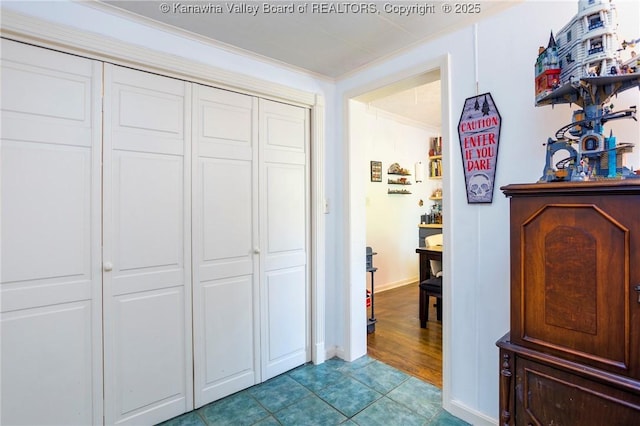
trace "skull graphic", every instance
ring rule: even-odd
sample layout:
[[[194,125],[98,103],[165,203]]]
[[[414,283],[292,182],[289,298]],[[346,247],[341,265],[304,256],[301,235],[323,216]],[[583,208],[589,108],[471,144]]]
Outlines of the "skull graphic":
[[[489,178],[486,174],[482,173],[478,173],[473,175],[470,179],[468,183],[468,192],[474,200],[480,201],[489,201],[491,197],[492,186]]]

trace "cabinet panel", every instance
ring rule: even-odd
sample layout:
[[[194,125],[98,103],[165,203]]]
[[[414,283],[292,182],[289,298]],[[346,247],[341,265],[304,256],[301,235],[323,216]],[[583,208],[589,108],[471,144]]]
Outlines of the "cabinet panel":
[[[614,424],[619,426],[628,425],[637,425],[640,414],[640,395],[626,392],[620,389],[541,364],[517,357],[516,362],[516,393],[517,399],[515,409],[519,419],[515,424],[564,425],[601,425]]]
[[[625,305],[628,272],[629,246],[629,230],[596,206],[588,204],[548,204],[525,220],[521,230],[523,255],[520,266],[523,271],[522,290],[525,302],[522,307],[522,338],[527,341],[578,356],[592,359],[619,368],[627,369],[629,360],[629,311],[619,308]]]
[[[511,199],[511,247],[512,257],[511,280],[511,337],[513,342],[640,379],[640,304],[634,287],[640,283],[640,269],[632,266],[640,264],[640,223],[637,219],[637,212],[640,207],[640,189],[632,181],[570,184],[540,184],[515,186],[517,190]]]
[[[640,416],[640,288],[636,289],[640,282],[640,246],[640,182],[631,180],[511,185],[501,188],[511,199],[511,332],[497,343],[500,348],[500,416],[504,425],[572,425],[595,424],[636,425]]]

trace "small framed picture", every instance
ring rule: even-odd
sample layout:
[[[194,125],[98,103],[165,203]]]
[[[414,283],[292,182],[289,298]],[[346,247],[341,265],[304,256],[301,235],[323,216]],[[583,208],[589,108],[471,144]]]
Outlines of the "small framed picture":
[[[371,182],[382,182],[382,162],[380,161],[372,161],[370,162],[371,174]]]

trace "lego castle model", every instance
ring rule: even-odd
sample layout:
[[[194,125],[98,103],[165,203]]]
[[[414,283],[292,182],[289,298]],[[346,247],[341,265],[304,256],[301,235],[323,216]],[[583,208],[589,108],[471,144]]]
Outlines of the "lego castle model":
[[[551,34],[547,47],[540,48],[535,67],[535,98],[536,106],[552,105],[566,103],[578,105],[581,109],[574,111],[572,122],[556,131],[555,138],[549,138],[547,142],[546,164],[540,181],[570,180],[575,181],[594,179],[639,177],[622,165],[622,154],[632,151],[633,145],[629,143],[617,144],[614,135],[605,136],[604,124],[615,119],[628,118],[636,119],[636,106],[615,112],[606,104],[611,97],[625,90],[640,86],[640,57],[632,50],[640,39],[619,43],[617,35],[617,20],[614,0],[578,0],[578,14],[555,35]],[[560,151],[567,151],[569,156],[554,163],[554,154]]]

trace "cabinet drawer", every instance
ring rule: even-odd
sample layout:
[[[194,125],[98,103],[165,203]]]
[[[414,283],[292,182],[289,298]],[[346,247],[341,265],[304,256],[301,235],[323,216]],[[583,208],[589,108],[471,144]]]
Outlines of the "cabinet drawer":
[[[515,404],[515,424],[520,425],[611,425],[628,426],[637,425],[640,418],[640,392],[633,392],[576,375],[572,373],[523,358],[516,357]]]

